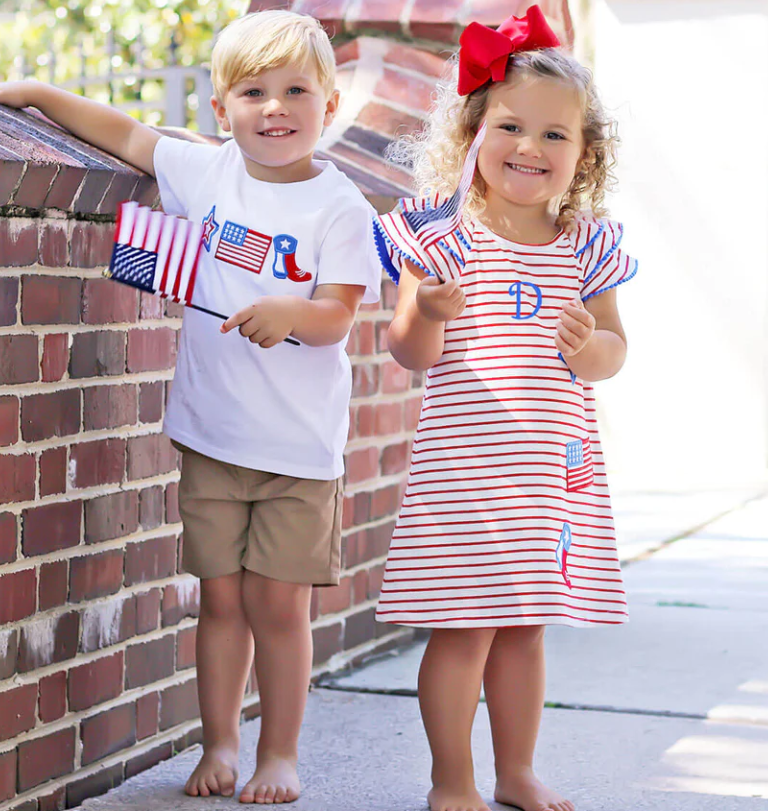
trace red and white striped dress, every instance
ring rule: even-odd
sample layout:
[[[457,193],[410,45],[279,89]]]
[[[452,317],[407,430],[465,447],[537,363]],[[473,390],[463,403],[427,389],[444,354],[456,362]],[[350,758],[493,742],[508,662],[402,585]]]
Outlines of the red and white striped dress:
[[[543,246],[509,242],[474,222],[464,224],[441,244],[445,262],[441,272],[458,277],[467,297],[463,315],[446,324],[444,354],[428,372],[425,395],[414,443],[407,487],[391,544],[376,616],[379,621],[414,626],[453,628],[545,624],[581,625],[622,623],[628,617],[598,429],[592,385],[573,377],[553,342],[558,315],[564,303],[578,295],[585,300],[633,277],[637,264],[618,248],[623,228],[612,221],[587,220],[571,235],[561,234]],[[402,224],[398,210],[377,221],[377,236],[385,266],[397,278],[403,257],[421,265],[429,260],[399,240]]]

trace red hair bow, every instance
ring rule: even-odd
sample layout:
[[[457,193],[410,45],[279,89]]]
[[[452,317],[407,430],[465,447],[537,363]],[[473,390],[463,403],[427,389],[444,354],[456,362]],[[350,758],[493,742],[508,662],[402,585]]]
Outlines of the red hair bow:
[[[471,22],[462,33],[460,39],[458,93],[463,96],[469,94],[490,80],[501,81],[505,78],[508,59],[512,54],[559,46],[560,42],[548,24],[538,5],[532,5],[524,18],[510,16],[496,31],[476,22]]]

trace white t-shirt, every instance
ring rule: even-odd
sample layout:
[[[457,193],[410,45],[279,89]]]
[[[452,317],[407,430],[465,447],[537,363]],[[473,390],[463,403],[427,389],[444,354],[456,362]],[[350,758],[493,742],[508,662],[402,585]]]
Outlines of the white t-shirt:
[[[265,295],[296,295],[309,300],[318,284],[365,285],[364,303],[378,301],[381,273],[372,233],[373,209],[356,187],[330,163],[320,162],[323,172],[308,181],[283,184],[263,182],[248,175],[241,152],[232,139],[220,147],[161,137],[155,148],[154,165],[164,211],[203,224],[205,236],[191,302],[228,316]],[[351,367],[345,351],[346,340],[322,348],[283,343],[266,350],[242,337],[237,330],[221,335],[219,318],[187,307],[184,314],[176,370],[163,429],[174,440],[209,457],[251,469],[311,479],[331,480],[343,474],[343,455],[348,429],[348,409],[351,390]]]

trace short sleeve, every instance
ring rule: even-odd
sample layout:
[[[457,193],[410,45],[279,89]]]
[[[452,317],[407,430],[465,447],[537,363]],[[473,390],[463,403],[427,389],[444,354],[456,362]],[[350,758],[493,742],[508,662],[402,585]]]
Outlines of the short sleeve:
[[[164,135],[156,144],[153,159],[155,173],[161,197],[164,213],[187,217],[189,203],[195,192],[199,193],[201,172],[213,161],[222,147],[206,144],[199,144]]]
[[[317,284],[341,284],[366,286],[363,303],[374,303],[379,300],[381,283],[381,270],[374,241],[373,230],[374,210],[362,196],[360,200],[351,202],[336,213],[321,243],[318,261]]]
[[[638,266],[637,260],[628,255],[623,248],[624,228],[622,224],[611,220],[586,218],[579,220],[577,228],[572,236],[576,254],[583,270],[581,292],[581,297],[584,301],[630,280],[636,275]]]
[[[461,224],[451,233],[430,245],[416,235],[414,225],[420,215],[427,214],[438,206],[440,199],[435,195],[430,197],[401,199],[394,210],[375,219],[374,234],[380,263],[395,283],[399,283],[403,263],[407,260],[429,275],[438,274],[444,278],[459,279],[467,260],[470,248],[469,233],[465,225]]]

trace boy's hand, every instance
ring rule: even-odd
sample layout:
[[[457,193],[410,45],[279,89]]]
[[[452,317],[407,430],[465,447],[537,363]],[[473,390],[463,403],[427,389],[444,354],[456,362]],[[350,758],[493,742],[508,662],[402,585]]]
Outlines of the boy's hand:
[[[582,301],[577,297],[565,304],[558,316],[559,321],[555,338],[555,344],[564,357],[573,357],[581,351],[595,332],[595,318],[586,310]]]
[[[419,284],[416,294],[416,304],[421,315],[429,320],[445,322],[455,319],[463,312],[466,302],[465,294],[457,281],[451,280],[441,283],[435,276],[426,276]]]
[[[35,82],[27,81],[15,81],[13,82],[0,82],[0,103],[14,108],[22,108],[34,105],[33,99]]]
[[[221,333],[227,333],[238,326],[240,334],[264,348],[270,348],[280,343],[289,336],[296,326],[296,298],[292,296],[266,296],[238,312],[225,321],[221,328]]]

